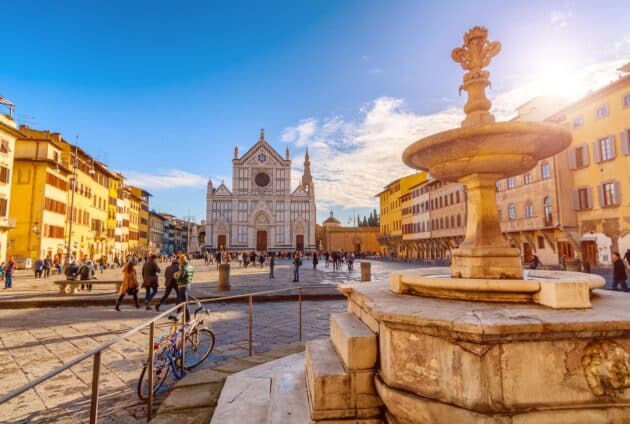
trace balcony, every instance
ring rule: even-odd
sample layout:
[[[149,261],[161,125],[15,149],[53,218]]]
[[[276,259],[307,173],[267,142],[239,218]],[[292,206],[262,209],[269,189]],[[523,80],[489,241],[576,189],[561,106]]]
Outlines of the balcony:
[[[16,220],[15,218],[7,217],[0,217],[0,229],[12,229],[16,228]]]

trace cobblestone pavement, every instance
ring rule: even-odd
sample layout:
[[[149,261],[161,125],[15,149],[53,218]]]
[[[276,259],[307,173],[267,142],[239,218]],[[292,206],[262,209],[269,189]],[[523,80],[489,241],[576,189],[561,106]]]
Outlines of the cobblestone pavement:
[[[144,321],[147,317],[144,311],[127,308],[120,313],[105,307],[68,307],[62,308],[0,310],[0,396],[60,366],[66,361],[119,335]],[[92,361],[87,360],[0,407],[0,422],[56,422],[63,423],[86,422],[88,418]],[[136,385],[146,353],[148,338],[147,331],[137,334],[105,351],[102,356],[99,423],[126,423],[145,422],[145,406],[136,398]],[[216,335],[217,343],[212,355],[199,369],[208,368],[234,357],[248,356],[248,327],[247,304],[210,304],[213,331]],[[265,352],[275,345],[290,343],[297,340],[297,325],[298,309],[297,302],[263,302],[254,304],[253,348],[255,352]],[[345,301],[303,301],[303,341],[327,337],[329,330],[329,314],[346,310]],[[167,322],[158,326],[158,334],[167,331]]]

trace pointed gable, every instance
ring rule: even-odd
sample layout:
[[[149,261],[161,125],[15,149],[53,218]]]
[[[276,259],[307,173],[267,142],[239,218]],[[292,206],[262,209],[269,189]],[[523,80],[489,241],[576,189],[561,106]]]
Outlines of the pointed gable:
[[[302,185],[298,185],[298,186],[291,195],[291,196],[296,197],[308,197],[308,194],[304,189]]]
[[[261,131],[259,139],[240,159],[235,159],[242,164],[273,165],[277,165],[285,162],[278,152],[267,142],[264,136],[264,130]],[[262,160],[264,154],[264,160]]]
[[[231,196],[232,194],[231,192],[223,182],[222,182],[213,193],[214,196]]]

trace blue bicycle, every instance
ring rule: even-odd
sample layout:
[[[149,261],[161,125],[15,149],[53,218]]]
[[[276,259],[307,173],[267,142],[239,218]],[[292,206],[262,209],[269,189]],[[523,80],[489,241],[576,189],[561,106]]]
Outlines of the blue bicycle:
[[[181,370],[181,362],[182,330],[179,324],[181,319],[173,314],[167,317],[171,322],[171,327],[168,334],[156,340],[153,344],[153,394],[157,393],[171,370],[177,380],[183,378],[184,374]],[[186,344],[184,369],[189,370],[201,364],[209,355],[214,348],[215,340],[214,333],[209,329],[203,327],[206,319],[209,315],[209,311],[203,308],[198,300],[193,298],[197,303],[198,307],[193,314],[193,318],[185,327],[184,331]],[[147,365],[145,361],[138,383],[137,390],[138,397],[142,400],[146,400],[149,394]]]

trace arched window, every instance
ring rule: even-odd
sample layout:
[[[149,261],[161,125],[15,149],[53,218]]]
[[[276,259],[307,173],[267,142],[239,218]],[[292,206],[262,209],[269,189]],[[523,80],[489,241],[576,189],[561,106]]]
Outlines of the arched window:
[[[447,228],[448,230],[449,226],[449,221],[448,217],[446,217],[445,222],[445,228]]]
[[[456,202],[459,203],[460,201],[460,193],[458,190],[456,193]]]
[[[439,229],[443,229],[444,227],[444,221],[442,216],[439,221]]]
[[[450,219],[451,221],[451,227],[454,228],[455,226],[455,217],[453,216],[452,215]]]
[[[439,208],[442,208],[443,206],[443,200],[441,196],[439,198]]]
[[[541,163],[541,177],[542,179],[546,179],[550,178],[550,166],[548,162],[545,162]]]
[[[453,193],[450,193],[450,204],[453,204],[454,202],[454,197]]]
[[[457,217],[457,227],[461,227],[461,215],[458,214]]]
[[[516,208],[514,204],[509,204],[508,207],[508,219],[510,220],[514,220],[516,217]]]
[[[546,226],[552,225],[553,221],[552,212],[552,204],[551,197],[547,195],[544,199],[543,203],[544,213],[545,225],[548,225]]]
[[[532,218],[534,215],[534,208],[532,203],[531,202],[527,202],[525,206],[525,217],[528,218]]]

